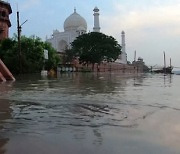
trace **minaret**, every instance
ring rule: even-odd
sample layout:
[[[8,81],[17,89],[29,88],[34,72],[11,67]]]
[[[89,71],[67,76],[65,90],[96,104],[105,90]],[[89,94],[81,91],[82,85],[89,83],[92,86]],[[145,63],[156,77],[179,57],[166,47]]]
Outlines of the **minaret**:
[[[100,28],[99,19],[99,10],[96,6],[93,11],[94,11],[94,15],[93,13],[94,17],[94,26],[93,31],[96,32],[100,32]]]
[[[121,33],[122,41],[121,45],[122,47],[121,59],[122,58],[121,60],[124,62],[122,63],[127,63],[127,57],[126,50],[125,37],[125,33],[123,30]]]
[[[123,31],[121,32],[122,44],[121,42],[122,48],[122,52],[125,53],[125,45],[126,47],[125,42],[125,32]]]

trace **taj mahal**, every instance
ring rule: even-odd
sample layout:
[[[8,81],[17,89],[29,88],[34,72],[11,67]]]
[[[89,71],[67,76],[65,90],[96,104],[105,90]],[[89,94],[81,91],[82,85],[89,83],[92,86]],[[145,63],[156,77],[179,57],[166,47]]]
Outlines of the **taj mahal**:
[[[65,50],[71,48],[71,42],[72,42],[80,35],[87,33],[87,23],[85,19],[80,15],[77,12],[75,8],[74,11],[69,17],[68,16],[64,22],[64,32],[61,32],[56,29],[57,30],[53,30],[53,34],[52,34],[51,38],[46,38],[46,41],[50,43],[51,43],[52,47],[54,47],[57,51],[57,52],[62,54],[63,52],[64,54]],[[121,33],[121,37],[122,41],[121,44],[122,48],[122,52],[118,59],[115,61],[118,63],[127,64],[127,57],[126,50],[125,45],[126,47],[125,40],[125,33],[123,30]],[[99,10],[96,6],[93,10],[94,12],[94,23],[93,32],[100,32],[101,28],[100,29],[99,14]]]

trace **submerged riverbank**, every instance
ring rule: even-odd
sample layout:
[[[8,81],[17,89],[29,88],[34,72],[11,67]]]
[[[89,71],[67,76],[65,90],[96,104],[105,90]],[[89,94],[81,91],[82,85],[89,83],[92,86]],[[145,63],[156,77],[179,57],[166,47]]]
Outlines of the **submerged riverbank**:
[[[85,153],[98,153],[107,154],[111,153],[116,154],[120,153],[133,154],[141,154],[148,153],[159,154],[180,153],[179,142],[180,144],[180,127],[178,122],[180,115],[180,99],[178,91],[180,84],[180,80],[179,76],[173,75],[159,75],[145,74],[133,76],[122,75],[114,73],[70,73],[62,74],[56,78],[42,78],[39,76],[25,76],[21,79],[16,77],[17,82],[0,83],[0,153],[33,153],[38,154],[51,153],[56,154],[63,153],[72,153],[76,154]]]

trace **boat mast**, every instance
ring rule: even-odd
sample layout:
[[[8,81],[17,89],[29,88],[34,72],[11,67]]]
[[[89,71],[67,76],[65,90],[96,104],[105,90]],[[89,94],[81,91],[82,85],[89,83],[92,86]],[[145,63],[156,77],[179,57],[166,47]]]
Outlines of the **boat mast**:
[[[164,72],[166,75],[166,62],[165,51],[164,54]]]
[[[171,57],[170,60],[170,69],[172,67],[171,62]]]

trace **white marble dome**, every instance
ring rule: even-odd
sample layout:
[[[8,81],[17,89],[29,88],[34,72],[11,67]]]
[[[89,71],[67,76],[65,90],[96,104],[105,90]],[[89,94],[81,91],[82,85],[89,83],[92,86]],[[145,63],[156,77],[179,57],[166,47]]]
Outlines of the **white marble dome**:
[[[78,30],[79,26],[80,27],[87,31],[87,24],[86,20],[77,13],[75,9],[73,14],[72,14],[65,20],[64,25],[64,29],[65,31]]]

